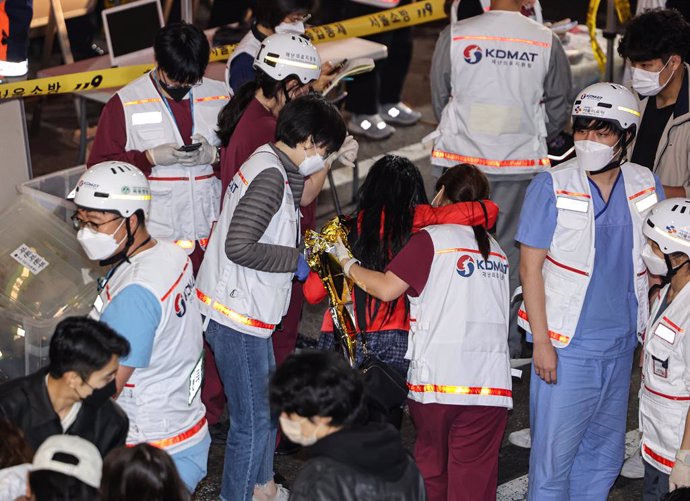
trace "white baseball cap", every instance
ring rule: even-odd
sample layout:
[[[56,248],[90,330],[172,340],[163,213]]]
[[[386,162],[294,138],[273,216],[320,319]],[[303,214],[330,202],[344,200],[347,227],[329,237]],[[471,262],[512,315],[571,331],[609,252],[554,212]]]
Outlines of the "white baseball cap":
[[[54,435],[45,440],[36,451],[32,466],[32,471],[43,470],[53,471],[73,477],[94,488],[98,489],[100,485],[102,472],[102,459],[99,451],[94,444],[80,437],[72,435]],[[75,457],[76,463],[66,460],[65,455]]]

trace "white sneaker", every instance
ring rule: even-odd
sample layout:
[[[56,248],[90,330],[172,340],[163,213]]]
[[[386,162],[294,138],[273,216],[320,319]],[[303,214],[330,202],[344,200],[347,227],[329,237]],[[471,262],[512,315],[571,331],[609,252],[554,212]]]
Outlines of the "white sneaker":
[[[643,461],[641,457],[640,448],[638,447],[632,455],[624,463],[621,472],[621,476],[631,479],[639,479],[644,478],[644,466]]]
[[[395,132],[395,128],[386,123],[379,114],[371,115],[359,115],[353,114],[347,126],[349,130],[352,134],[364,136],[373,140],[380,140],[388,138]]]
[[[386,122],[398,125],[408,126],[413,125],[421,119],[421,113],[414,110],[402,102],[397,102],[399,103],[386,104],[379,106],[379,112],[383,117]]]
[[[17,77],[26,75],[28,72],[28,59],[21,62],[12,62],[0,60],[0,76],[9,77]]]
[[[512,432],[508,437],[508,441],[515,446],[528,449],[531,448],[531,438],[530,429],[526,428],[518,431]]]

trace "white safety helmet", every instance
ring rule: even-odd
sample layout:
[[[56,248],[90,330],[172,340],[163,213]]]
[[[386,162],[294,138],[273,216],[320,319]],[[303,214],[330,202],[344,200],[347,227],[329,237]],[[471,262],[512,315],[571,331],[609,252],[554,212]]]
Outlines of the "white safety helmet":
[[[591,85],[580,92],[573,105],[572,118],[581,117],[609,121],[616,124],[621,130],[628,130],[634,126],[633,132],[638,131],[641,118],[638,100],[630,90],[623,86],[615,83],[602,82]]]
[[[677,252],[685,253],[690,258],[690,200],[679,198],[670,198],[662,201],[653,206],[648,215],[643,226],[643,232],[645,236],[657,243],[661,251],[665,254],[671,254]]]
[[[261,70],[276,81],[281,81],[292,75],[297,76],[303,85],[319,78],[321,71],[321,59],[314,45],[306,38],[297,34],[289,33],[278,33],[267,37],[262,41],[260,49],[256,56],[253,67]]]
[[[144,174],[137,168],[129,163],[118,161],[107,161],[95,165],[88,169],[80,178],[76,186],[67,197],[75,203],[78,207],[86,209],[117,212],[124,217],[129,217],[138,210],[142,210],[146,218],[150,207],[151,195],[149,183]]]

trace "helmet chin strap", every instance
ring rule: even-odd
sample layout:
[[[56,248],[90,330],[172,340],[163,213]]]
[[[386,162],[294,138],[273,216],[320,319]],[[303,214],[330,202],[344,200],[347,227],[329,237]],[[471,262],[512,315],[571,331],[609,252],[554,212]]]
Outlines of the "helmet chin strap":
[[[627,147],[632,139],[628,139],[626,138],[621,147],[620,151],[618,155],[619,158],[610,162],[605,166],[601,169],[592,172],[589,174],[594,175],[601,174],[619,167],[623,162],[624,158],[627,154]],[[623,140],[626,133],[625,130],[619,141],[619,142]]]
[[[139,227],[139,224],[134,232],[131,231],[129,217],[125,217],[125,226],[127,234],[127,238],[123,250],[106,259],[98,261],[100,266],[109,266],[116,263],[120,263],[128,260],[128,252],[132,245],[134,241],[134,237]]]
[[[690,263],[690,259],[686,259],[683,263],[674,268],[671,262],[671,260],[668,254],[664,254],[664,259],[667,266],[668,272],[666,276],[660,278],[664,284],[669,283],[682,267]]]

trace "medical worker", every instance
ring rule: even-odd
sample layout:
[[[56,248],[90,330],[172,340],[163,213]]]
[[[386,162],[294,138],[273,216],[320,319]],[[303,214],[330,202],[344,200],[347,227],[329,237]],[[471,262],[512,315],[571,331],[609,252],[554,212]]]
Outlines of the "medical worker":
[[[104,322],[130,342],[131,353],[122,359],[116,376],[117,402],[128,415],[130,423],[127,445],[145,442],[163,449],[170,454],[187,488],[191,493],[206,474],[210,441],[204,407],[199,396],[203,374],[202,319],[194,298],[194,279],[190,260],[182,249],[170,242],[157,241],[150,236],[145,223],[150,209],[151,191],[146,176],[135,167],[124,162],[112,161],[95,165],[84,173],[69,197],[79,208],[73,218],[79,242],[89,258],[109,267],[108,272],[98,283],[98,293],[89,316]]]
[[[218,217],[220,201],[220,182],[215,173],[219,157],[217,148],[219,144],[215,131],[218,114],[230,97],[223,83],[205,78],[204,73],[209,61],[209,42],[202,31],[188,23],[171,23],[157,32],[154,44],[155,68],[122,88],[105,105],[99,120],[97,132],[87,164],[89,167],[97,163],[109,160],[123,161],[134,165],[146,175],[151,185],[151,210],[146,224],[153,238],[175,241],[191,258],[195,273],[200,265],[213,223]]]
[[[476,165],[486,174],[490,182],[492,199],[501,208],[496,228],[496,238],[510,260],[510,286],[512,291],[519,285],[519,251],[513,242],[526,189],[534,175],[548,168],[547,140],[558,136],[567,123],[571,76],[568,60],[557,36],[548,28],[524,16],[521,12],[525,0],[491,0],[491,10],[478,16],[453,23],[440,34],[433,56],[431,74],[432,102],[439,123],[431,160],[434,174],[437,178],[444,169],[464,162]],[[522,348],[520,335],[515,321],[519,304],[512,305],[509,343],[512,357],[518,357]]]
[[[310,270],[300,250],[299,207],[306,177],[326,167],[323,159],[340,148],[346,136],[345,125],[337,109],[318,96],[308,95],[290,101],[283,109],[278,119],[275,142],[260,146],[238,171],[226,192],[220,217],[209,244],[209,249],[199,272],[197,295],[201,309],[207,320],[206,339],[212,349],[227,399],[230,421],[220,498],[224,501],[263,501],[287,499],[287,491],[273,482],[273,454],[275,446],[275,427],[271,420],[268,402],[268,379],[275,366],[271,337],[289,306],[293,276],[303,281]]]
[[[410,362],[407,378],[409,390],[408,405],[417,433],[415,459],[423,476],[429,501],[492,501],[496,499],[499,449],[512,403],[512,390],[508,348],[508,259],[484,226],[441,224],[427,227],[413,235],[382,272],[364,268],[340,242],[330,251],[340,262],[346,275],[370,295],[388,302],[406,293],[410,304],[410,330],[406,357]],[[489,185],[485,175],[475,166],[466,164],[451,168],[438,181],[434,206],[483,200],[489,196]]]
[[[255,79],[255,71],[254,60],[266,38],[276,33],[288,33],[304,35],[305,31],[305,23],[311,16],[310,11],[314,9],[315,0],[256,0],[253,10],[254,16],[250,29],[235,48],[226,65],[225,80],[231,93],[236,94],[242,85]]]
[[[641,451],[645,466],[643,501],[660,501],[672,489],[690,486],[690,421],[687,416],[690,409],[690,340],[687,335],[690,327],[690,201],[679,197],[662,201],[652,208],[642,229],[648,240],[642,255],[650,273],[662,277],[663,287],[655,294],[644,339],[643,375],[639,408],[642,434]]]
[[[628,89],[613,83],[599,83],[582,90],[573,105],[573,124],[576,158],[535,177],[527,191],[516,238],[521,245],[521,276],[524,302],[520,307],[518,321],[528,332],[528,340],[533,343],[533,366],[530,391],[531,450],[528,499],[532,501],[605,500],[620,470],[624,457],[627,406],[633,355],[637,342],[636,334],[645,330],[648,313],[648,279],[642,255],[645,242],[641,227],[647,212],[663,194],[660,182],[648,169],[627,161],[628,148],[641,121],[637,100]]]

